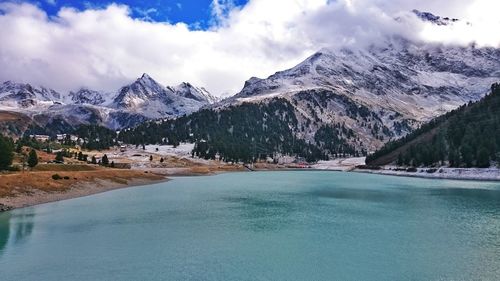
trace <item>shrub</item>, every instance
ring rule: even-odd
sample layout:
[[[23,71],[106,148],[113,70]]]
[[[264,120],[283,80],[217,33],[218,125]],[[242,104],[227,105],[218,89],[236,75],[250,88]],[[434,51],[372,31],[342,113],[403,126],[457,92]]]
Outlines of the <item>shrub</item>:
[[[58,174],[53,174],[52,177],[53,180],[59,180],[63,178]]]
[[[65,176],[63,177],[65,180],[69,180],[71,178],[69,176]]]

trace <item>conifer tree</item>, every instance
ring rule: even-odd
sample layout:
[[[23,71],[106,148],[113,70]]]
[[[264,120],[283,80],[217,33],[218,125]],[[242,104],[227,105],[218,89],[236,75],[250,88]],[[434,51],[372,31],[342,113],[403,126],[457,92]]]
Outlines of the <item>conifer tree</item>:
[[[104,154],[101,161],[102,165],[105,166],[109,165],[109,161],[107,156],[108,155]]]
[[[13,156],[14,145],[12,139],[0,135],[0,170],[4,170],[6,169],[12,164]]]
[[[60,162],[64,162],[63,154],[60,150],[59,152],[57,152],[55,157],[55,161]]]
[[[485,147],[480,147],[479,151],[478,149],[477,161],[476,166],[480,168],[488,168],[490,165],[490,159],[488,151]]]
[[[33,168],[34,167],[38,164],[38,157],[36,152],[35,149],[31,149],[29,153],[27,162],[29,167]]]

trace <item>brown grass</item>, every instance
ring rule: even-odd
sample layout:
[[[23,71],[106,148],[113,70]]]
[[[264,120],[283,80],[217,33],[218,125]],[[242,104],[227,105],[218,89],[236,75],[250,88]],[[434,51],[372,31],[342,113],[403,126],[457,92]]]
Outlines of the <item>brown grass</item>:
[[[40,164],[33,168],[34,171],[87,171],[94,171],[102,168],[94,166],[82,164]]]
[[[100,180],[107,180],[126,185],[131,180],[141,179],[148,180],[160,180],[164,177],[149,173],[146,174],[140,171],[130,170],[108,169],[95,169],[97,170],[79,171],[36,171],[21,173],[0,174],[0,197],[4,197],[20,195],[29,195],[35,191],[52,192],[61,192],[70,189],[72,185],[84,183],[91,183]],[[52,175],[56,173],[63,177],[68,175],[69,179],[53,180]]]

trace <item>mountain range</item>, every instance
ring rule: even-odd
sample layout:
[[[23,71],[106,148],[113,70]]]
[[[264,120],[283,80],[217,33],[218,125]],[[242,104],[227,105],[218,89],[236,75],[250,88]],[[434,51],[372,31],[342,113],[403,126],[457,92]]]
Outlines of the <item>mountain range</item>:
[[[147,74],[143,74],[140,78],[128,85],[122,87],[114,93],[107,93],[84,88],[77,91],[63,94],[51,89],[7,81],[0,85],[0,110],[17,112],[28,115],[39,126],[56,128],[63,131],[81,124],[98,124],[114,129],[129,127],[150,119],[171,118],[191,113],[218,100],[206,90],[187,83],[172,87],[166,87],[158,83]]]
[[[143,135],[145,131],[168,138],[168,134],[175,134],[175,140],[193,140],[189,135],[207,141],[209,147],[212,140],[210,132],[199,128],[207,128],[206,119],[214,117],[219,143],[225,132],[234,132],[235,128],[240,129],[239,138],[248,138],[265,151],[281,152],[279,142],[268,144],[264,134],[274,134],[266,130],[270,122],[289,122],[272,125],[280,131],[287,127],[291,134],[277,136],[291,141],[287,153],[292,153],[297,139],[302,142],[302,150],[311,153],[316,149],[323,150],[321,157],[338,153],[365,154],[380,148],[389,141],[403,137],[423,124],[464,104],[478,100],[485,96],[493,83],[500,81],[500,48],[448,45],[411,40],[400,36],[388,36],[367,47],[327,48],[320,50],[293,68],[278,72],[264,79],[253,77],[246,81],[241,91],[233,96],[219,101],[204,89],[185,83],[175,87],[164,87],[145,74],[130,85],[124,86],[114,93],[103,93],[86,89],[64,95],[50,89],[34,88],[30,85],[5,82],[0,88],[0,108],[27,113],[40,123],[63,127],[83,123],[96,123],[115,129],[133,127],[148,120],[167,119],[189,115],[177,123],[169,122],[170,126],[185,126],[180,130],[151,131],[149,127],[156,122],[147,122],[128,132],[130,140],[143,143],[149,140],[142,137],[133,136],[134,132]],[[437,25],[451,25],[459,20],[439,17],[429,13],[413,11],[422,21]],[[258,124],[263,128],[252,128],[245,118],[239,118],[241,114],[252,112],[256,107],[263,120]],[[157,136],[152,136],[149,141],[158,140]],[[259,143],[252,134],[259,135]],[[333,137],[336,145],[329,143]],[[222,120],[225,115],[229,120]],[[330,147],[325,153],[325,147]]]

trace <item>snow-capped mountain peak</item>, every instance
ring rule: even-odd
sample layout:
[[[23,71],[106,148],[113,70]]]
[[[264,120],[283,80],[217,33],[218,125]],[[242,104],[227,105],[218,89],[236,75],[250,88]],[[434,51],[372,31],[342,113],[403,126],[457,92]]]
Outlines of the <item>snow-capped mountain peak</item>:
[[[207,102],[211,104],[212,104],[218,101],[218,99],[209,93],[205,88],[201,87],[201,88],[193,86],[190,83],[184,82],[180,84],[179,85],[172,88],[175,93],[180,96],[198,101],[203,102]]]
[[[141,77],[136,80],[136,83],[143,85],[143,86],[157,91],[160,89],[164,88],[163,85],[162,85],[156,81],[150,76],[148,74],[144,73]]]
[[[38,104],[44,104],[44,105],[57,103],[61,103],[61,94],[54,90],[41,87],[33,87],[31,84],[17,83],[10,81],[6,81],[0,85],[0,102],[4,104],[8,104],[11,106],[18,106],[22,108],[32,107]]]
[[[99,105],[106,102],[106,95],[98,91],[93,90],[86,88],[82,88],[76,92],[70,92],[69,95],[70,100],[66,103],[83,104]]]

